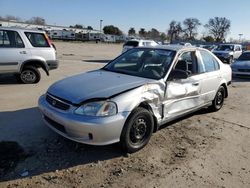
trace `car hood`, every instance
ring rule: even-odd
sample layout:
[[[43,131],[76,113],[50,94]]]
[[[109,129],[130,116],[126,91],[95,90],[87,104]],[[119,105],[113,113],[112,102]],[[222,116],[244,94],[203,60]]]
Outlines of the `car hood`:
[[[89,72],[66,78],[55,83],[48,89],[48,93],[60,98],[71,102],[74,104],[79,104],[89,99],[102,98],[108,98],[112,96],[134,88],[138,87],[153,80],[150,79],[132,76],[113,72],[101,70],[97,70]]]
[[[250,61],[237,61],[231,65],[233,66],[231,67],[238,68],[242,68],[245,69],[243,68],[250,69]]]

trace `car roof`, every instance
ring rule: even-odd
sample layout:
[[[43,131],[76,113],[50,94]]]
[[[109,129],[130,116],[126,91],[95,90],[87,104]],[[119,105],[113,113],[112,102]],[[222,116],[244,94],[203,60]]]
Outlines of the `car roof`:
[[[144,42],[156,42],[154,40],[150,40],[138,39],[131,39],[126,42],[132,41],[134,41],[141,42],[139,41]]]
[[[17,31],[21,31],[26,32],[24,31],[29,32],[44,33],[46,32],[42,30],[29,29],[14,27],[4,27],[0,26],[0,29],[6,30]]]
[[[170,50],[179,52],[179,51],[194,50],[201,49],[199,50],[204,50],[208,51],[206,49],[198,47],[192,46],[175,45],[156,45],[158,46],[142,47],[136,47],[138,48],[142,48],[155,49],[159,49]]]

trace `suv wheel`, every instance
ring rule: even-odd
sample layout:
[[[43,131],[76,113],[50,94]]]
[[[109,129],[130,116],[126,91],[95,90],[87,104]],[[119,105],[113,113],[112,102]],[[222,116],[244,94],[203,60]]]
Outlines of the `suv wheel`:
[[[230,66],[233,62],[233,58],[234,57],[230,56],[228,62]]]
[[[22,83],[27,84],[31,84],[38,83],[40,80],[41,76],[39,71],[36,67],[32,66],[28,66],[24,67],[20,75],[19,76],[20,79]]]
[[[120,140],[122,147],[122,148],[125,152],[132,153],[137,151],[143,148],[149,141],[152,134],[153,130],[154,123],[153,118],[149,111],[143,108],[139,107],[138,106],[131,114],[129,118],[126,122],[122,132]]]
[[[221,109],[224,103],[225,93],[225,88],[222,86],[220,86],[213,101],[211,108],[212,111],[217,111]]]

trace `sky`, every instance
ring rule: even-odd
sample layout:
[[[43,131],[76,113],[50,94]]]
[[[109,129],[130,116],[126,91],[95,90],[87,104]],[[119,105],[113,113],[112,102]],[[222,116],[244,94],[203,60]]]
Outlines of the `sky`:
[[[250,40],[250,26],[249,22],[250,14],[250,0],[166,0],[87,0],[6,0],[0,0],[0,16],[12,15],[19,17],[25,20],[35,16],[39,16],[44,18],[49,25],[60,25],[67,26],[77,24],[81,24],[85,26],[91,26],[95,29],[100,29],[100,20],[103,20],[103,26],[108,25],[114,25],[120,28],[126,34],[130,27],[134,27],[137,31],[141,28],[148,30],[155,28],[162,32],[166,32],[171,21],[174,20],[182,22],[186,18],[193,17],[198,18],[203,25],[207,23],[209,19],[216,16],[221,17],[225,17],[231,20],[231,30],[227,38],[231,38],[239,39],[239,34],[243,34],[244,39]],[[201,26],[199,30],[201,33],[205,32],[205,29]]]

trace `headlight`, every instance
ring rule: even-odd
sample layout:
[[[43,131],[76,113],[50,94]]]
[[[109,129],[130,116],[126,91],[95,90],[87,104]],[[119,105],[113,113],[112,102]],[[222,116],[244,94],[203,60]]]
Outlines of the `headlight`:
[[[84,104],[75,110],[75,114],[81,115],[94,116],[111,116],[117,114],[117,106],[114,102],[108,101],[95,101],[97,102],[92,102]]]

